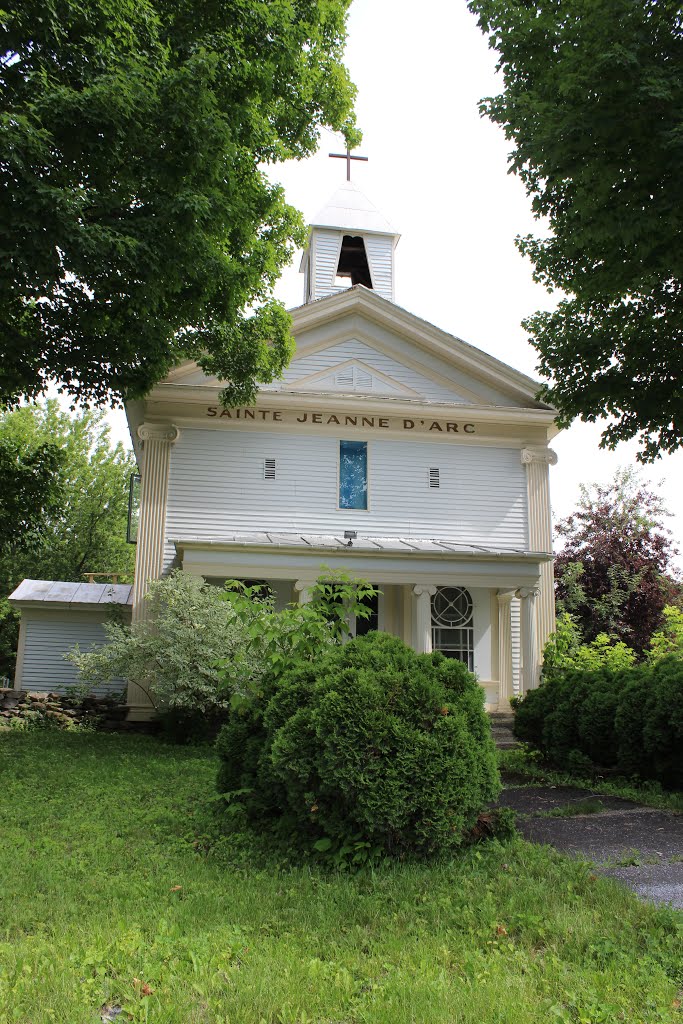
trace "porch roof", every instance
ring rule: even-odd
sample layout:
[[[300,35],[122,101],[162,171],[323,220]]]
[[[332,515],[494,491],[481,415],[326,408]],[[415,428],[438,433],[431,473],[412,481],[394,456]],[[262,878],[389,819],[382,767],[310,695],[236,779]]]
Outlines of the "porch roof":
[[[310,535],[254,532],[215,537],[189,537],[175,542],[178,561],[186,571],[206,577],[230,577],[250,579],[314,580],[326,569],[337,568],[363,578],[369,578],[382,583],[414,584],[419,581],[439,585],[479,586],[508,589],[536,585],[544,562],[553,558],[551,553],[467,546],[445,539],[390,538],[358,536],[351,547],[341,535]]]
[[[535,562],[552,560],[552,553],[533,551],[521,548],[488,547],[480,545],[461,544],[453,540],[434,538],[364,536],[360,535],[350,539],[338,534],[309,534],[256,531],[212,537],[189,536],[173,541],[180,556],[185,549],[207,549],[290,550],[297,553],[331,552],[377,555],[392,555],[453,556],[471,558],[527,560]]]

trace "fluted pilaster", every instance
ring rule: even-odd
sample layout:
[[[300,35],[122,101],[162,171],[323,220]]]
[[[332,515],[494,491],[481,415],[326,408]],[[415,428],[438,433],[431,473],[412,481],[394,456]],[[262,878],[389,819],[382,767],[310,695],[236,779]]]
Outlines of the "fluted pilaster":
[[[552,527],[549,481],[549,466],[557,464],[557,455],[552,449],[544,447],[527,447],[521,451],[521,461],[526,466],[529,519],[529,545],[531,550],[551,553],[553,548]],[[537,641],[540,655],[549,635],[555,630],[555,607],[553,561],[546,561],[541,564],[540,594],[536,606],[537,628]]]
[[[504,708],[513,696],[513,659],[511,606],[515,593],[512,589],[508,591],[499,591],[497,595],[498,606],[499,682],[499,707]]]
[[[147,618],[145,597],[150,581],[162,576],[166,512],[171,445],[179,438],[179,430],[172,424],[144,423],[137,429],[138,436],[143,442],[143,457],[141,470],[140,517],[138,532],[133,598],[132,622],[139,622]],[[128,703],[131,708],[143,709],[150,707],[150,700],[144,690],[133,681],[128,682]]]

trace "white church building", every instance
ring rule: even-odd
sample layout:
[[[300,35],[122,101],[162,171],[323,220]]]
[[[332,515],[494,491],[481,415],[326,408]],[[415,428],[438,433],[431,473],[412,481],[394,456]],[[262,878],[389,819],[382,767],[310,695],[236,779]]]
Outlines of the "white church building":
[[[369,620],[357,623],[359,631],[374,627],[401,637],[420,652],[436,649],[466,662],[479,678],[490,709],[504,708],[512,695],[537,685],[541,649],[554,624],[549,467],[557,461],[548,443],[557,431],[553,408],[537,400],[537,382],[395,304],[394,265],[398,233],[352,182],[347,181],[313,220],[303,260],[304,304],[292,311],[296,352],[282,380],[261,388],[254,406],[224,409],[218,400],[222,385],[191,362],[178,367],[143,400],[127,404],[127,414],[142,480],[135,585],[110,589],[110,599],[131,607],[133,621],[144,617],[147,582],[177,567],[216,583],[231,578],[267,581],[280,606],[307,599],[311,584],[326,570],[340,569],[374,583],[381,592]],[[107,584],[52,584],[26,580],[11,598],[23,614],[16,686],[35,689],[58,685],[72,670],[61,658],[78,633],[83,648],[97,641],[108,598]],[[128,681],[130,718],[146,718],[151,712],[144,690]]]

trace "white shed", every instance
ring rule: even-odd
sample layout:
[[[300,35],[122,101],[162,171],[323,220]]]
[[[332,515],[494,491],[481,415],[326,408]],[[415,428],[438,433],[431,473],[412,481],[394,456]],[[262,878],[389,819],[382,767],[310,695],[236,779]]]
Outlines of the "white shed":
[[[105,584],[45,581],[25,579],[9,597],[10,603],[21,612],[17,659],[14,686],[17,690],[59,692],[80,683],[76,667],[64,658],[77,643],[82,651],[88,651],[106,642],[104,624],[116,608],[125,623],[131,620],[132,586],[128,584]],[[110,693],[125,691],[127,681],[114,678],[110,683],[92,688],[92,692],[100,696]]]

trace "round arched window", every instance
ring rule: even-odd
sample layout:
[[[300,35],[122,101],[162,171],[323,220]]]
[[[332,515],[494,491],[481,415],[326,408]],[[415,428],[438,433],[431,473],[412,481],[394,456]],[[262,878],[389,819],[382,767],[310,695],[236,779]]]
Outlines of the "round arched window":
[[[469,591],[460,587],[438,587],[432,598],[432,649],[441,651],[445,656],[455,658],[464,662],[473,671],[474,654],[473,603]]]

